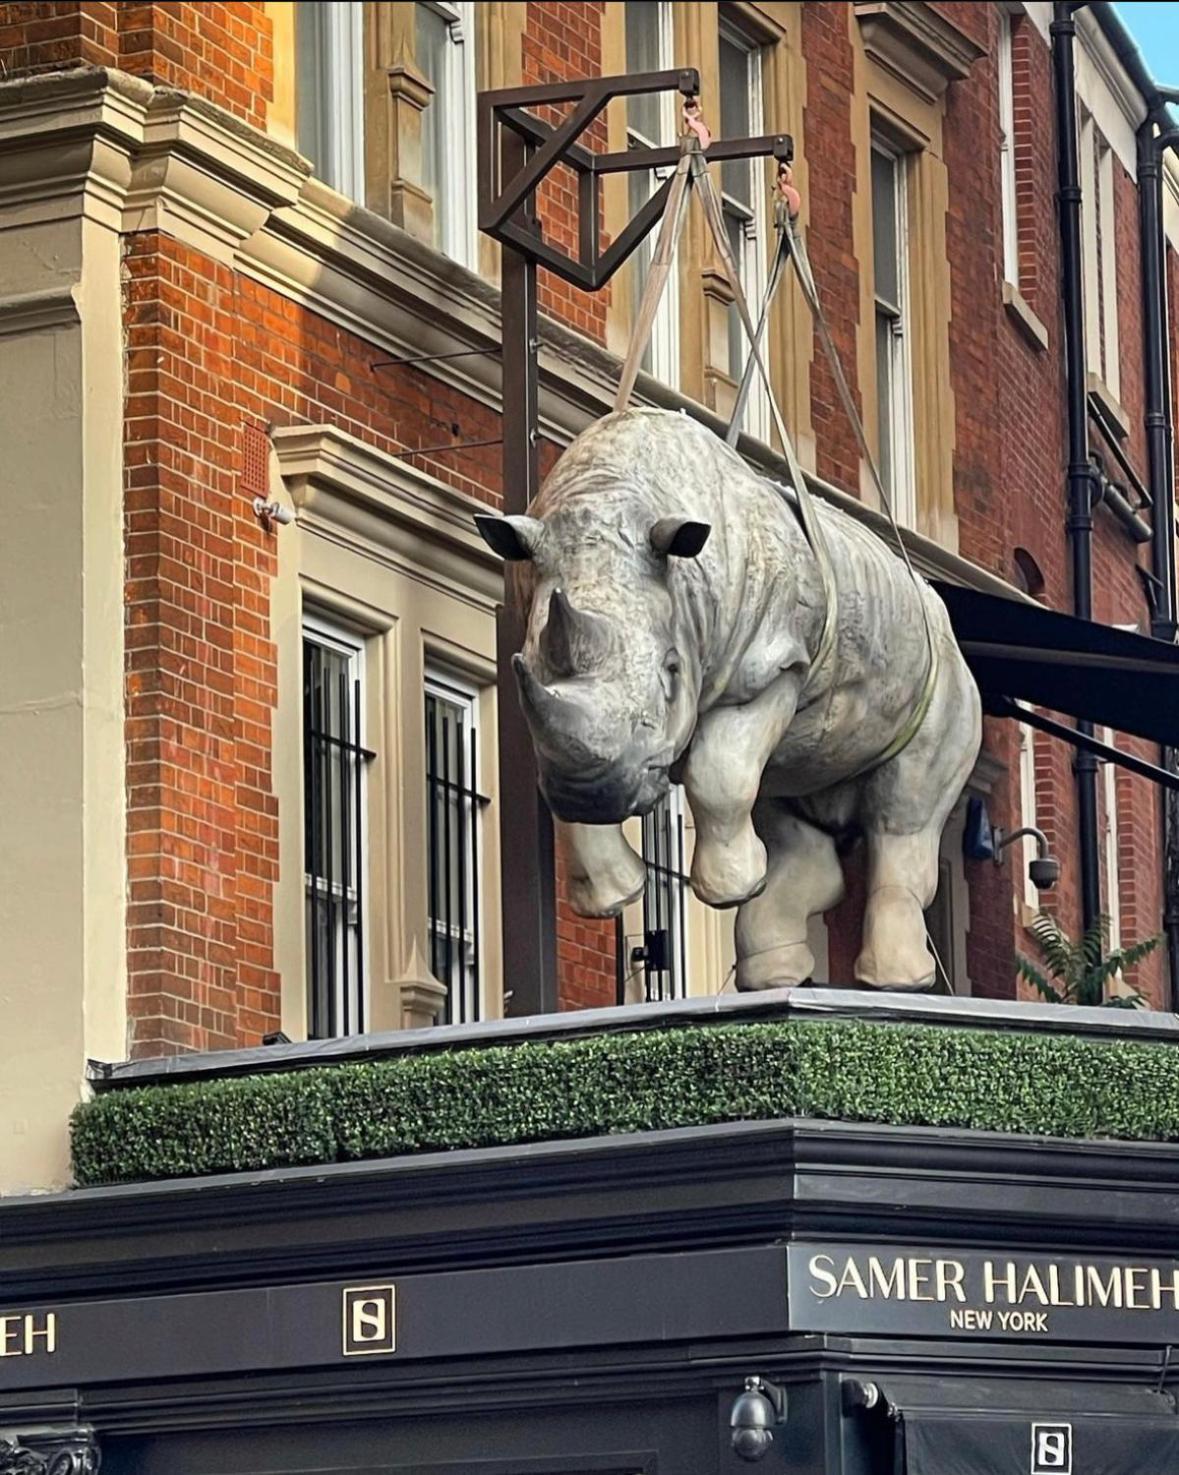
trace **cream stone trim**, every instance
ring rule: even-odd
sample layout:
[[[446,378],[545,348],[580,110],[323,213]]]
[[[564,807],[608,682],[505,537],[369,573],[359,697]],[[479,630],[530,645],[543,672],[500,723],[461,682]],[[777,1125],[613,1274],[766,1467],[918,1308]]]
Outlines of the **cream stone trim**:
[[[297,594],[280,622],[280,711],[297,711],[298,660],[281,643],[298,648],[304,602],[348,622],[365,636],[369,728],[377,758],[369,774],[369,978],[371,1028],[394,1028],[421,1005],[412,955],[426,948],[427,881],[415,859],[426,854],[423,711],[426,660],[440,659],[480,685],[480,787],[494,799],[483,826],[484,1017],[497,1017],[502,1005],[498,830],[495,809],[498,767],[495,712],[495,609],[503,598],[502,565],[477,535],[472,518],[482,505],[424,472],[329,425],[277,429],[272,438],[279,476],[298,517],[294,529],[281,533],[280,564],[296,571]],[[302,939],[302,861],[297,852],[282,865],[275,906],[290,936]],[[284,956],[283,1013],[287,1033],[306,1031],[305,968],[301,948]],[[275,769],[280,814],[302,814],[302,777],[297,744],[288,744]]]
[[[184,147],[202,157],[170,177],[176,193],[205,174],[232,178],[243,172],[271,180],[260,193],[281,196],[291,187],[291,176],[304,176],[297,200],[274,206],[264,223],[237,246],[232,259],[236,269],[370,342],[377,354],[427,353],[474,347],[495,348],[500,338],[498,288],[308,176],[306,161],[206,102],[195,113],[217,120],[218,129],[187,129]],[[24,222],[81,214],[119,229],[133,171],[142,219],[153,211],[147,173],[140,165],[149,109],[160,90],[165,113],[177,96],[115,71],[81,69],[0,84],[0,145],[5,158],[0,207]],[[611,405],[618,372],[617,357],[562,325],[546,319],[541,327],[541,429],[558,445],[566,442]],[[434,377],[498,411],[502,403],[499,359],[493,354],[431,365]],[[954,580],[1016,596],[1012,587],[914,533],[906,539],[924,568]],[[689,54],[705,26],[716,6],[677,5],[677,55]],[[699,400],[647,380],[636,399],[685,410],[715,425]],[[854,497],[815,478],[814,490],[883,533],[888,525]],[[168,153],[180,147],[179,128],[170,124],[157,137],[156,179],[162,194],[169,177]],[[697,319],[694,351],[688,341],[694,315],[684,315],[684,381],[703,360]],[[178,209],[158,211],[163,230],[181,233],[197,202],[177,201]],[[699,290],[701,258],[689,239],[681,265],[682,281]],[[780,467],[767,447],[750,453],[780,475]],[[224,239],[237,233],[223,222],[215,232]],[[219,146],[227,136],[234,142],[230,159]]]
[[[79,311],[74,287],[56,287],[16,294],[0,300],[0,337],[18,335],[76,324],[79,320]]]
[[[871,207],[871,137],[874,118],[880,120],[906,148],[906,190],[909,225],[910,340],[918,530],[953,552],[958,547],[958,526],[954,503],[953,466],[955,415],[949,356],[951,289],[945,225],[948,203],[948,176],[942,153],[944,97],[932,102],[873,61],[865,48],[855,11],[849,11],[849,30],[852,43],[855,95],[852,110],[852,136],[856,157],[857,185],[853,205],[853,248],[860,267],[860,315],[857,337],[857,354],[864,421],[871,445],[877,437],[877,397],[874,331],[873,241]],[[876,500],[866,467],[861,469],[861,489],[866,501]]]
[[[967,76],[971,65],[986,53],[944,14],[923,0],[854,0],[853,8],[866,52],[872,60],[931,102],[942,96],[950,82]]]
[[[273,95],[267,107],[267,132],[278,141],[292,148],[297,148],[296,80],[297,70],[296,35],[296,5],[289,0],[266,0],[265,11],[271,27],[273,75]]]
[[[1014,284],[1005,280],[1002,285],[1002,297],[1005,309],[1032,346],[1042,351],[1046,351],[1048,347],[1048,332],[1046,327]]]
[[[523,78],[523,39],[527,16],[527,0],[482,0],[475,6],[476,26],[476,70],[478,91],[519,86]],[[500,249],[498,243],[480,232],[478,244],[478,265],[480,274],[489,281],[498,281],[500,274]]]

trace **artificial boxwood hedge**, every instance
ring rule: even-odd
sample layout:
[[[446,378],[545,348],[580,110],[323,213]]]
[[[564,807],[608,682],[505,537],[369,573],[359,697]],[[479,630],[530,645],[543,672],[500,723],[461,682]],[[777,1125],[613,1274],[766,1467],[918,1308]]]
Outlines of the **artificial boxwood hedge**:
[[[1074,1036],[842,1021],[789,1021],[691,1026],[650,1032],[445,1050],[292,1072],[113,1091],[77,1108],[72,1123],[74,1169],[81,1186],[388,1157],[396,1155],[789,1116],[906,1125],[944,1126],[1063,1137],[1179,1141],[1179,1049],[1165,1044],[1093,1040]]]

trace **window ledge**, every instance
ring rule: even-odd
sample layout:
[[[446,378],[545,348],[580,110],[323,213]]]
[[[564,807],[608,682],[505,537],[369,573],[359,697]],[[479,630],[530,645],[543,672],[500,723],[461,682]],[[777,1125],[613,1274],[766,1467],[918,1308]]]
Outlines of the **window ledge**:
[[[1114,393],[1100,376],[1089,372],[1087,379],[1088,392],[1098,401],[1109,425],[1120,439],[1125,439],[1130,433],[1130,417]]]
[[[1048,349],[1048,332],[1046,327],[1014,284],[1005,280],[1002,285],[1002,293],[1004,306],[1008,315],[1031,346],[1042,352]]]

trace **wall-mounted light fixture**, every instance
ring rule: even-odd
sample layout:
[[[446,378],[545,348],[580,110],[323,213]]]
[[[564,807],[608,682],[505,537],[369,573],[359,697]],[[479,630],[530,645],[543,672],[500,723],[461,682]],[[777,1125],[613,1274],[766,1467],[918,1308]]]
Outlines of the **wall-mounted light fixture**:
[[[256,497],[252,504],[255,515],[265,524],[289,525],[295,521],[295,512],[275,500],[268,501],[261,497]]]

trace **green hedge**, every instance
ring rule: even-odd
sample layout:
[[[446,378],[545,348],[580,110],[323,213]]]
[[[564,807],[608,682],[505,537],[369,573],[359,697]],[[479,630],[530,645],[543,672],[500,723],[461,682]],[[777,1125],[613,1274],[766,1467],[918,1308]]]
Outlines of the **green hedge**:
[[[1098,1041],[1074,1036],[838,1021],[791,1021],[693,1026],[653,1032],[443,1051],[285,1073],[107,1092],[76,1109],[71,1127],[77,1183],[91,1185],[337,1162],[414,1153],[791,1116],[904,1125],[933,1125],[1063,1137],[1179,1141],[1179,1050],[1164,1044]]]

